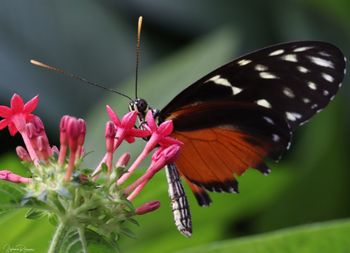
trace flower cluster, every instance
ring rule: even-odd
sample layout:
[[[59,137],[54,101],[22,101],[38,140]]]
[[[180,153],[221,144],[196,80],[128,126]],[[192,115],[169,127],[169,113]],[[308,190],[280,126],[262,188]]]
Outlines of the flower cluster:
[[[157,126],[151,110],[147,114],[142,129],[135,128],[138,115],[135,111],[129,112],[120,119],[110,106],[107,106],[107,113],[110,119],[106,124],[105,130],[106,152],[102,160],[95,169],[87,169],[81,166],[84,154],[84,144],[86,132],[86,124],[84,120],[66,115],[62,117],[59,128],[60,132],[60,147],[50,145],[42,120],[33,113],[39,101],[38,95],[25,104],[19,95],[14,94],[11,100],[11,107],[0,106],[0,130],[7,128],[12,136],[19,132],[23,139],[25,146],[16,147],[17,156],[27,164],[32,176],[27,178],[15,174],[8,170],[0,170],[0,179],[21,184],[26,192],[21,202],[22,206],[38,207],[37,212],[44,212],[50,216],[54,216],[59,226],[49,248],[53,252],[63,245],[59,238],[63,238],[62,231],[68,231],[67,227],[76,229],[81,237],[81,231],[89,232],[94,231],[111,241],[124,231],[123,224],[136,214],[140,215],[156,210],[160,205],[159,201],[150,201],[135,209],[131,206],[131,201],[138,195],[150,179],[167,164],[175,160],[180,150],[181,142],[169,136],[173,130],[172,121],[167,121]],[[127,170],[127,165],[130,159],[130,153],[123,154],[113,165],[114,153],[123,142],[133,143],[136,138],[148,139],[143,150]],[[135,181],[123,188],[121,187],[140,164],[154,149],[151,163],[143,175]]]

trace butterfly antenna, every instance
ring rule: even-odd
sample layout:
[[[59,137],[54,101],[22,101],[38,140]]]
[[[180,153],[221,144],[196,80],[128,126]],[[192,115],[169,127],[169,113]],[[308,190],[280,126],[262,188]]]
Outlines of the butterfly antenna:
[[[136,53],[136,63],[135,80],[135,98],[139,97],[138,96],[137,94],[138,92],[138,71],[140,59],[140,40],[142,25],[143,18],[141,15],[138,20],[137,40]]]
[[[75,74],[70,73],[56,67],[51,66],[36,60],[31,59],[30,61],[31,63],[32,64],[42,68],[47,69],[51,71],[57,72],[69,77],[83,82],[89,85],[101,88],[110,92],[112,92],[120,95],[127,98],[132,101],[133,99],[126,95],[120,92],[115,90],[90,81]]]

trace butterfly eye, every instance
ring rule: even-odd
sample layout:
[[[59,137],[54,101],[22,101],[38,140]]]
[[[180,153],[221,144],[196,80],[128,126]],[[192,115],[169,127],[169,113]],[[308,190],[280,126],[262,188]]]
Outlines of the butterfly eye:
[[[141,113],[141,114],[145,114],[147,112],[148,108],[148,103],[143,99],[137,99],[137,101],[135,101],[136,107],[137,107],[137,111]]]

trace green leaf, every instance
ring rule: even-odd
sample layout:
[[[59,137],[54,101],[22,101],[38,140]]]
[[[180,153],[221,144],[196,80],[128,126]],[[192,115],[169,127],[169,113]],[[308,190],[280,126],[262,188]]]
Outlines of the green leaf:
[[[22,207],[21,202],[22,199],[25,194],[23,187],[23,185],[4,181],[0,180],[0,213],[7,210],[15,208],[20,208]]]
[[[51,224],[54,226],[57,226],[58,222],[58,220],[57,215],[53,214],[49,214],[48,216],[48,220],[50,223]]]
[[[37,219],[38,219],[44,216],[45,214],[45,212],[34,208],[30,208],[25,215],[25,218],[34,220]]]
[[[285,229],[261,235],[240,238],[232,240],[217,242],[182,251],[178,251],[178,253],[230,253],[232,252],[247,253],[255,252],[253,253],[292,253],[296,252],[300,253],[323,252],[348,252],[350,245],[349,235],[350,233],[350,220],[338,220],[338,221],[319,223],[289,229]]]
[[[131,229],[125,227],[121,227],[123,228],[120,228],[119,232],[124,235],[131,238],[136,239],[136,235],[135,234]]]
[[[117,246],[106,238],[102,236],[91,230],[85,230],[83,237],[78,232],[76,229],[71,229],[66,235],[64,239],[64,243],[62,245],[59,252],[62,253],[70,253],[83,252],[83,243],[87,243],[87,248],[89,253],[110,252],[118,252]]]

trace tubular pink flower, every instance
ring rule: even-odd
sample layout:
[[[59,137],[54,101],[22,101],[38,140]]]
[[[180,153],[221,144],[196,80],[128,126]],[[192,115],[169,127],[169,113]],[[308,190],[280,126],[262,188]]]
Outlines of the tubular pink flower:
[[[66,115],[61,118],[59,129],[60,129],[60,146],[58,162],[61,166],[64,164],[65,159],[67,151],[68,143],[67,127],[70,116]]]
[[[22,134],[24,140],[28,139],[29,143],[25,141],[26,145],[27,148],[32,159],[35,163],[38,160],[47,161],[48,159],[52,154],[52,150],[49,144],[49,142],[45,131],[44,126],[40,118],[39,117],[34,115],[32,121],[26,124],[26,129],[25,133]]]
[[[118,180],[118,184],[121,184],[126,181],[129,177],[136,169],[145,158],[158,144],[162,146],[166,147],[170,145],[182,145],[183,143],[173,138],[168,136],[172,133],[173,129],[173,125],[172,121],[166,121],[157,126],[155,121],[151,110],[149,110],[146,116],[147,125],[143,125],[151,134],[151,136],[140,155],[138,157],[129,169],[127,173],[126,173]]]
[[[114,141],[116,133],[116,129],[114,124],[112,121],[108,121],[106,124],[105,132],[106,144],[106,164],[108,168],[108,173],[111,173],[112,169],[112,165],[114,148]]]
[[[70,152],[69,156],[68,165],[65,176],[65,181],[69,181],[73,172],[78,151],[79,152],[80,152],[79,147],[79,138],[81,138],[81,134],[85,136],[86,126],[81,121],[74,117],[69,117],[67,120],[66,131]]]
[[[31,182],[33,180],[30,178],[28,178],[20,176],[11,172],[12,171],[5,170],[1,170],[0,173],[0,179],[3,180],[9,181],[15,183],[23,183],[27,184]]]
[[[159,171],[168,164],[174,162],[178,156],[178,155],[180,151],[180,146],[176,144],[174,144],[168,147],[159,147],[156,151],[152,156],[152,161],[150,165],[145,174],[133,183],[125,190],[125,194],[128,195],[128,200],[131,200],[135,198],[144,187],[149,180]]]
[[[119,147],[123,140],[125,140],[129,143],[131,143],[135,141],[135,137],[142,138],[146,137],[150,135],[149,131],[145,130],[137,129],[134,127],[136,122],[137,116],[137,112],[134,111],[130,112],[123,116],[122,120],[119,119],[117,115],[108,104],[106,108],[108,114],[111,121],[115,124],[116,128],[116,133],[114,143],[114,151]],[[94,171],[92,175],[96,175],[99,173],[101,169],[101,165],[105,162],[107,158],[107,154],[106,154]],[[97,179],[96,176],[95,179]]]
[[[85,141],[86,131],[86,121],[80,118],[79,117],[78,121],[80,132],[79,136],[78,137],[78,149],[76,155],[77,156],[76,159],[80,159],[83,154],[83,145]]]
[[[42,160],[47,161],[50,156],[52,156],[53,153],[49,143],[49,141],[45,131],[44,125],[40,118],[38,116],[34,115],[34,116],[31,123],[27,123],[29,124],[33,123],[35,133],[33,134],[35,135],[32,141],[31,142],[40,160]]]
[[[137,208],[136,209],[135,211],[137,215],[142,215],[147,213],[152,212],[156,210],[160,207],[160,201],[151,201],[144,204]]]
[[[173,129],[173,122],[170,120],[164,122],[157,126],[155,120],[151,111],[147,112],[146,117],[147,125],[145,125],[145,128],[149,130],[151,133],[151,137],[147,143],[145,149],[149,150],[149,152],[158,144],[162,146],[168,146],[173,144],[182,145],[183,143],[169,136],[172,133]]]
[[[11,100],[11,107],[4,106],[0,106],[0,117],[5,118],[0,121],[0,130],[5,129],[3,128],[8,127],[10,133],[13,137],[18,131],[21,132],[25,131],[25,123],[30,122],[33,117],[32,113],[38,104],[39,98],[40,97],[36,96],[29,101],[25,105],[22,98],[18,94],[14,94]]]

